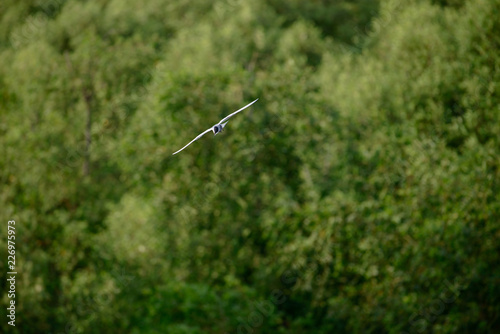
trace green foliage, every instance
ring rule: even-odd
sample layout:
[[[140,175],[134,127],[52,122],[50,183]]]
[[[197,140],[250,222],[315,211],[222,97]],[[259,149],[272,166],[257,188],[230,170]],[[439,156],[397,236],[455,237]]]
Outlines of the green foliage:
[[[0,4],[0,221],[16,220],[17,326],[24,333],[333,333],[469,333],[496,333],[500,328],[500,291],[498,287],[500,243],[500,97],[500,29],[498,0],[460,1],[256,1],[222,0],[211,3],[204,1],[7,1]],[[200,132],[256,97],[260,101],[231,120],[223,134],[204,137],[177,156],[170,156]],[[7,263],[5,226],[0,229],[0,261]],[[0,327],[6,333],[13,330],[4,320]]]

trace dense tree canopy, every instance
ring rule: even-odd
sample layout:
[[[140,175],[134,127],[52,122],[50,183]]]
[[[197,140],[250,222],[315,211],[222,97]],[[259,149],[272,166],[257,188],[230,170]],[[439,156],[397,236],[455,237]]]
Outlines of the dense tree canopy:
[[[16,327],[0,322],[1,332],[42,333],[496,333],[500,331],[500,0],[342,0],[336,1],[140,0],[2,0],[0,7],[0,255],[2,287],[7,290],[7,220],[16,220]],[[230,121],[223,135],[204,137],[176,156],[170,155],[217,120],[258,97],[260,101]],[[0,304],[4,311],[10,301],[4,293]]]

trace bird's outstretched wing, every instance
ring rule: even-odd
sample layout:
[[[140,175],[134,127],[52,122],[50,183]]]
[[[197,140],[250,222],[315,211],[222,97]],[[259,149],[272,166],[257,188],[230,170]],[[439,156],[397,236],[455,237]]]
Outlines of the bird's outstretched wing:
[[[211,127],[200,134],[186,145],[182,148],[171,155],[174,155],[178,153],[183,150],[192,143],[201,137],[205,134],[211,131],[212,131],[212,127]]]
[[[254,101],[250,103],[238,110],[223,118],[219,123],[219,124],[222,123],[227,120],[231,117],[243,110],[245,109],[257,101],[259,99],[254,100]]]

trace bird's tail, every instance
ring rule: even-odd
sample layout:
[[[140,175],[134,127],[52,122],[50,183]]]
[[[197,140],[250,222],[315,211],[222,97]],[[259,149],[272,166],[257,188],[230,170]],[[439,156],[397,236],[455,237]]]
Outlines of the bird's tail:
[[[221,130],[222,132],[222,130],[228,122],[224,122],[226,123],[221,123],[222,128]]]

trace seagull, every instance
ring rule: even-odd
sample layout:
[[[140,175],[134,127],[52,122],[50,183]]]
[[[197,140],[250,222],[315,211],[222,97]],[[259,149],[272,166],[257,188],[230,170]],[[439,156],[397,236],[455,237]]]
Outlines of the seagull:
[[[214,133],[214,136],[220,132],[222,132],[223,129],[227,123],[227,120],[238,113],[245,109],[256,102],[259,99],[257,99],[243,107],[220,120],[218,123],[211,127],[206,130],[200,134],[190,142],[182,148],[171,155],[174,155],[180,152],[207,133],[211,131]]]

